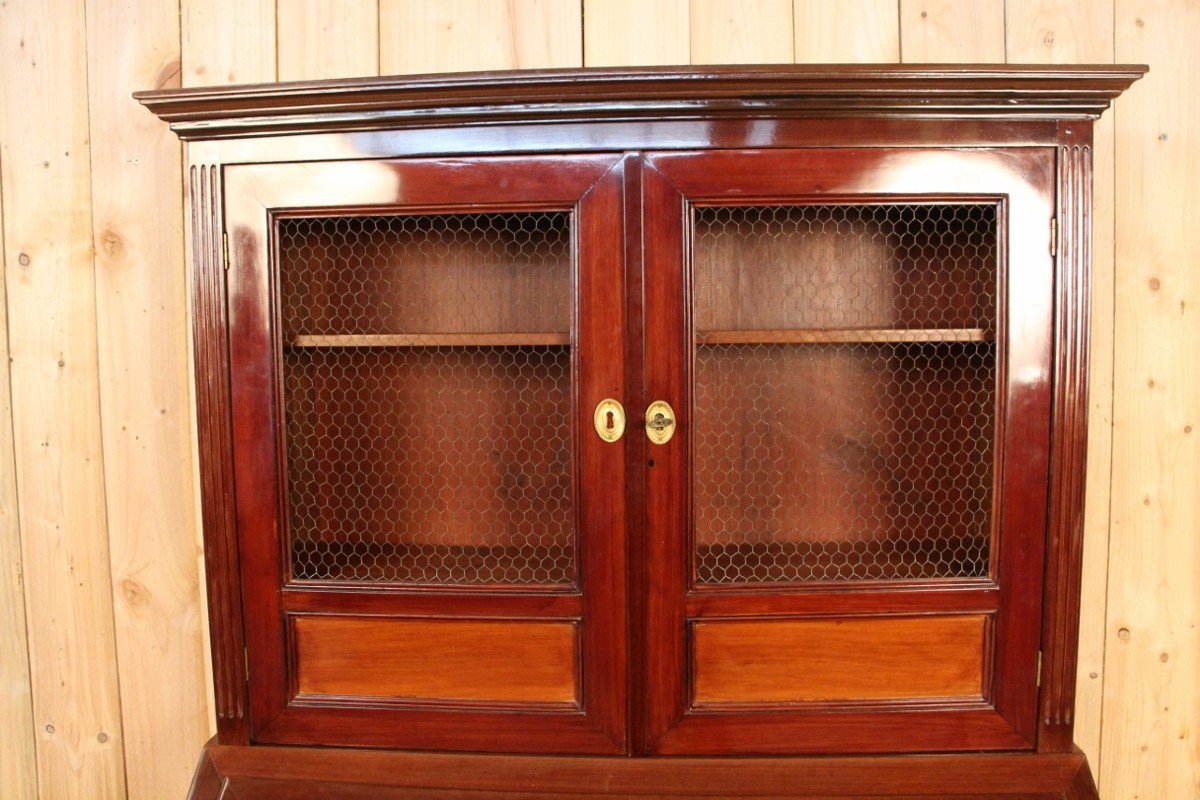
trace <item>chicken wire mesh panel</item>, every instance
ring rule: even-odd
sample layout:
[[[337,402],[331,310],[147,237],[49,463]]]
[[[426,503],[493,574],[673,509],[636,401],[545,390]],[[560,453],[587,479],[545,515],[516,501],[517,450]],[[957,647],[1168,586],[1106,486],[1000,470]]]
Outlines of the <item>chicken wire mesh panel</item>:
[[[575,578],[570,330],[571,288],[570,215],[565,212],[411,215],[280,219],[277,232],[280,266],[288,522],[294,579],[453,585],[569,585]]]
[[[994,204],[896,204],[697,208],[694,213],[694,397],[693,466],[694,578],[700,584],[982,577],[988,575],[992,509],[996,390],[997,218]]]

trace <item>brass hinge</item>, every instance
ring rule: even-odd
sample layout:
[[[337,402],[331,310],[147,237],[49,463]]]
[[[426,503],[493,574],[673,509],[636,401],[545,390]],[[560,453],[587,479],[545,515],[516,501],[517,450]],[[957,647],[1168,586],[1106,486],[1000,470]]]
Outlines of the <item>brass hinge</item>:
[[[1057,218],[1051,218],[1050,223],[1050,252],[1051,256],[1057,256],[1058,252],[1058,225]]]
[[[222,248],[223,266],[226,271],[230,268],[229,246],[227,233],[223,232],[222,235]]]
[[[244,647],[244,657],[245,679],[248,684],[250,680],[250,667],[249,660],[248,647]]]
[[[1043,658],[1043,651],[1039,650],[1037,654],[1036,680],[1036,684],[1039,688],[1042,684]]]

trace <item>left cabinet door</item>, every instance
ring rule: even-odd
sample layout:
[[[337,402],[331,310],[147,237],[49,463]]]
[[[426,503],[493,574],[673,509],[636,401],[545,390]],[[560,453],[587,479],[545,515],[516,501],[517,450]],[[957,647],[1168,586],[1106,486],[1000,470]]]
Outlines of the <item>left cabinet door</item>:
[[[229,344],[238,544],[247,641],[252,737],[258,742],[460,750],[609,753],[626,751],[625,442],[611,433],[622,423],[620,409],[602,400],[624,402],[623,167],[618,155],[447,159],[231,165],[224,172],[224,218],[228,239]]]

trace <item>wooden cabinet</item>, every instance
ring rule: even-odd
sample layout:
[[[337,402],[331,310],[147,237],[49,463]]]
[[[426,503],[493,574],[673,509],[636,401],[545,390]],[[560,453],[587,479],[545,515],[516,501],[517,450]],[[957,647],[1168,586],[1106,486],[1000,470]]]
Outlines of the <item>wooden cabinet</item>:
[[[147,93],[139,97],[188,141],[197,388],[218,734],[202,756],[193,797],[464,797],[586,794],[627,797],[876,796],[1095,797],[1087,766],[1071,742],[1085,423],[1091,122],[1142,68],[741,67],[705,70],[547,72],[346,81]]]

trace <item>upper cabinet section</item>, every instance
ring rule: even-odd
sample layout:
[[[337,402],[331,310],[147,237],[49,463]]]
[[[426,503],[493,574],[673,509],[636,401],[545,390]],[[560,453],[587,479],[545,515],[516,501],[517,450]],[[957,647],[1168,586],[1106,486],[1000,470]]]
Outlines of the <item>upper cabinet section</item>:
[[[1139,65],[905,65],[788,65],[525,71],[351,79],[142,92],[134,95],[186,140],[454,125],[489,125],[540,122],[798,117],[819,118],[870,117],[1036,119],[1094,119],[1147,68]]]

